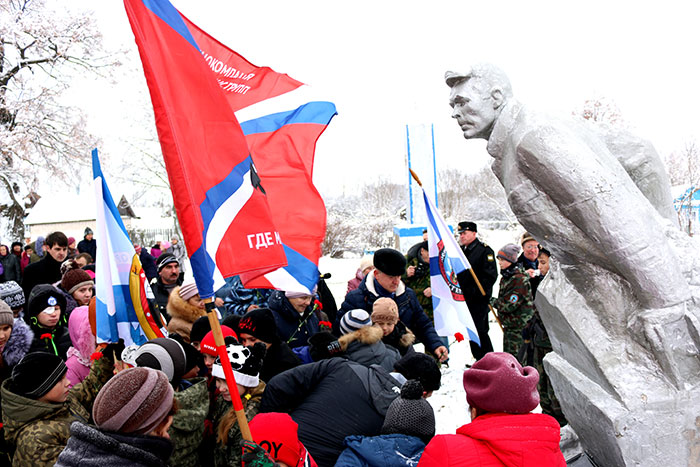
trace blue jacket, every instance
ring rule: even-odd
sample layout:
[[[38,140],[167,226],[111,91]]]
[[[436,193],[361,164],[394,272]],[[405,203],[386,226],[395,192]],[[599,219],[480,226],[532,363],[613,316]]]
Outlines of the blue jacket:
[[[283,291],[276,290],[270,296],[268,300],[268,306],[273,312],[277,326],[277,334],[283,342],[286,342],[292,337],[288,344],[291,348],[308,345],[308,338],[320,331],[320,321],[318,317],[312,310],[312,305],[308,306],[303,314],[296,311],[285,295]],[[299,327],[303,320],[305,322]]]
[[[251,305],[256,305],[260,307],[265,307],[271,292],[269,289],[248,289],[244,287],[239,276],[235,276],[226,282],[230,291],[224,299],[224,306],[226,310],[225,316],[234,315],[243,316]]]
[[[413,332],[420,341],[424,343],[427,349],[432,351],[443,344],[436,332],[433,323],[423,310],[414,291],[406,286],[401,282],[396,292],[392,298],[398,306],[400,321]],[[338,313],[334,326],[334,330],[339,329],[340,318],[347,312],[354,309],[363,309],[371,314],[374,302],[381,297],[376,290],[374,282],[374,273],[372,270],[360,284],[358,288],[348,293]]]
[[[400,434],[388,434],[379,436],[368,437],[355,435],[346,437],[344,442],[345,448],[336,462],[336,467],[397,467],[416,466],[425,448],[426,444],[419,438],[412,436]]]

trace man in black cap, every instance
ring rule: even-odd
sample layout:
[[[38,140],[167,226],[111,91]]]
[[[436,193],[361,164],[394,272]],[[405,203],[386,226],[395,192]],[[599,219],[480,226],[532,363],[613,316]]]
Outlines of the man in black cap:
[[[471,274],[468,270],[461,273],[457,276],[458,282],[477,329],[481,346],[470,341],[470,345],[473,356],[477,360],[481,359],[486,353],[494,351],[488,334],[489,328],[488,318],[489,314],[489,300],[492,295],[494,285],[498,277],[498,271],[494,251],[487,245],[477,238],[477,225],[473,222],[463,221],[458,224],[459,243],[474,272],[486,294],[482,295]]]
[[[339,326],[340,320],[345,313],[354,309],[362,309],[371,314],[374,302],[379,298],[386,297],[393,299],[398,307],[400,321],[416,335],[429,351],[433,352],[442,362],[448,359],[448,351],[441,340],[437,335],[433,323],[423,310],[414,291],[406,286],[401,280],[401,276],[406,272],[407,259],[398,251],[390,248],[384,248],[376,251],[373,258],[375,270],[369,272],[357,288],[347,294],[334,324],[334,332],[339,336]]]
[[[77,246],[78,253],[86,253],[90,254],[94,261],[96,258],[96,241],[93,237],[93,231],[90,227],[86,227],[84,231],[84,239],[79,242]]]
[[[151,288],[154,295],[155,307],[168,322],[170,317],[166,310],[167,305],[170,292],[177,286],[181,285],[183,280],[180,276],[180,267],[177,259],[173,254],[166,253],[159,256],[157,262],[157,269],[158,275],[151,283]]]

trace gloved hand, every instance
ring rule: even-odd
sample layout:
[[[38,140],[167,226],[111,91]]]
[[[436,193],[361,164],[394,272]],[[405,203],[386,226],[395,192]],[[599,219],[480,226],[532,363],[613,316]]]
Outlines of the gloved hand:
[[[494,307],[495,309],[496,305],[497,299],[496,297],[490,297],[489,302],[490,306]]]
[[[243,450],[242,458],[241,459],[243,467],[273,467],[278,465],[261,446],[251,441],[247,441],[242,439],[240,443]]]

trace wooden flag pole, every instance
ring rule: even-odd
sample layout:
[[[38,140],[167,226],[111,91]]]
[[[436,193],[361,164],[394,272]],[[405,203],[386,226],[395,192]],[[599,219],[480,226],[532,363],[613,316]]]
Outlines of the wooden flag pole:
[[[243,407],[231,366],[227,351],[226,351],[224,339],[220,324],[216,313],[216,309],[213,298],[205,298],[205,306],[217,350],[224,372],[225,378],[243,440],[253,441],[246,416]]]
[[[473,269],[471,267],[469,270],[473,279],[477,286],[482,296],[486,296],[485,290],[484,290]],[[489,304],[488,306],[500,327],[503,332],[503,327],[493,307]],[[411,169],[409,169],[411,175],[422,189],[422,184],[416,173]]]

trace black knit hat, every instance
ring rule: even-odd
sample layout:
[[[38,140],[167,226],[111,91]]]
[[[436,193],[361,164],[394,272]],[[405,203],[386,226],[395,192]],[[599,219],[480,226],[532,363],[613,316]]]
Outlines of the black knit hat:
[[[403,434],[417,437],[423,440],[427,444],[435,434],[435,417],[433,408],[427,400],[423,398],[423,387],[418,380],[409,380],[402,386],[400,396],[391,403],[387,411],[381,431],[382,434]]]
[[[169,253],[164,253],[159,256],[157,260],[157,271],[159,272],[167,265],[173,263],[177,263],[179,266],[179,262],[177,259],[173,254]]]
[[[275,343],[279,341],[277,334],[277,327],[274,316],[271,310],[267,308],[257,308],[249,311],[242,316],[238,324],[238,331],[239,338],[241,333],[249,334],[259,340],[269,344]]]
[[[441,374],[434,358],[426,354],[417,352],[412,352],[407,354],[394,364],[394,369],[408,379],[418,379],[421,383],[425,391],[429,391],[439,390],[441,383]]]
[[[321,331],[313,335],[308,339],[309,345],[309,354],[314,361],[318,361],[342,355],[344,353],[336,337],[330,331]]]
[[[12,308],[16,308],[23,307],[26,301],[24,293],[22,289],[17,282],[13,281],[8,281],[0,284],[0,300],[2,300],[6,303]]]
[[[190,344],[186,342],[183,337],[176,333],[170,333],[169,336],[170,339],[174,340],[181,345],[185,353],[185,367],[184,372],[185,374],[197,366],[200,368],[204,368],[203,358],[202,354],[195,348]]]
[[[400,276],[405,273],[407,261],[403,254],[394,249],[388,248],[383,248],[375,251],[373,258],[373,262],[376,269],[390,276]]]
[[[51,306],[59,305],[61,310],[62,316],[65,312],[66,308],[66,300],[63,294],[55,287],[49,284],[40,284],[32,288],[27,305],[25,316],[25,320],[29,320],[33,317],[38,316],[42,311]]]
[[[208,316],[202,316],[195,321],[192,326],[190,333],[190,342],[201,342],[205,335],[211,330],[211,325]]]
[[[54,386],[60,382],[67,371],[67,367],[61,358],[53,354],[44,352],[33,352],[24,356],[20,362],[13,368],[11,376],[11,387],[12,391],[19,395],[33,399],[38,399],[50,391]]]

